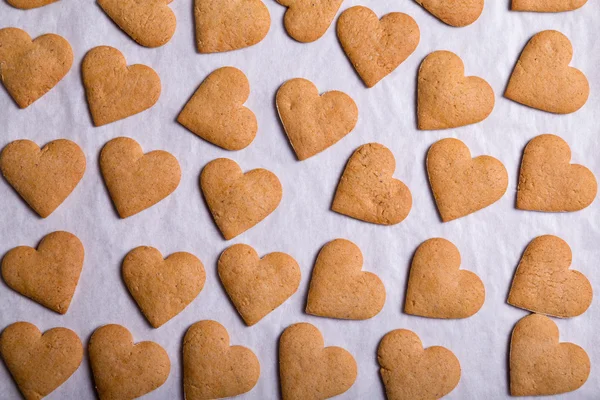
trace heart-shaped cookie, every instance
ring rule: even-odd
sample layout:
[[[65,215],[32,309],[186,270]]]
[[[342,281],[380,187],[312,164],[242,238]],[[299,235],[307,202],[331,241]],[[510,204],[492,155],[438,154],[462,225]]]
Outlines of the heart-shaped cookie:
[[[148,47],[158,47],[167,43],[174,34],[176,26],[176,17],[174,13],[168,5],[169,0],[96,0],[107,15],[128,35],[140,45]]]
[[[215,222],[226,240],[234,238],[257,224],[264,219],[276,209],[282,199],[282,187],[276,175],[265,169],[256,169],[243,173],[239,165],[232,160],[224,158],[219,158],[208,163],[201,172],[200,184],[204,197]]]
[[[236,244],[226,249],[221,255],[218,261],[218,274],[223,285],[234,305],[246,324],[251,327],[272,311],[278,307],[296,292],[300,282],[301,276],[299,265],[291,256],[281,252],[271,253],[261,258],[251,246],[243,244]]]
[[[348,58],[367,87],[372,87],[395,69],[414,52],[420,40],[420,30],[413,18],[406,14],[398,12],[389,13],[379,19],[375,13],[367,7],[355,6],[344,11],[339,18],[337,24],[337,36]]]
[[[34,40],[23,30],[15,28],[0,29],[0,80],[8,92],[20,108],[26,108],[53,88],[70,70],[73,60],[73,54],[71,46],[63,37],[53,34],[46,34],[38,37]]]
[[[314,326],[308,323],[298,323],[290,326],[282,333],[279,342],[279,368],[282,400],[291,400],[326,399],[346,392],[355,382],[357,375],[357,365],[353,356],[343,348],[337,347],[324,347],[324,340],[320,331]]]
[[[185,334],[183,346],[184,396],[186,400],[201,400],[222,398],[236,396],[250,391],[256,384],[260,375],[260,365],[258,359],[250,349],[242,346],[230,346],[230,340],[227,330],[216,321],[205,320],[193,324]]]
[[[506,169],[500,161],[490,156],[480,156],[473,158],[467,146],[458,139],[448,138],[434,143],[430,148],[427,155],[426,163],[429,180],[438,210],[444,223],[467,215],[489,206],[499,200],[507,190],[508,182],[508,175]]]
[[[461,59],[454,53],[447,51],[435,51],[427,56],[421,64],[418,74],[417,106],[418,130],[435,130],[459,127],[479,122],[487,118],[493,110],[495,102],[493,89],[485,80],[474,76],[464,77],[464,65]]]
[[[568,244],[560,238],[552,235],[545,235],[536,238],[528,245],[516,270],[508,298],[508,303],[514,306],[535,312],[560,317],[573,317],[584,313],[591,304],[593,295],[592,285],[582,273],[569,269],[572,261],[572,253]]]
[[[117,49],[107,46],[98,46],[89,51],[83,59],[82,68],[83,82],[90,111],[95,126],[100,126],[120,120],[141,112],[151,107],[158,101],[161,91],[161,82],[159,77],[153,69],[141,64],[128,66],[122,53]]]
[[[342,239],[336,239],[326,244],[319,252],[313,270],[307,299],[306,312],[314,315],[333,318],[361,320],[371,318],[380,312],[384,305],[386,297],[385,287],[377,275],[362,271],[363,257],[359,248],[352,242]]]
[[[396,165],[395,158],[389,149],[379,143],[369,143],[358,148],[350,158],[338,185],[332,206],[333,211],[364,221],[384,225],[391,225],[399,223],[405,219],[409,213],[412,206],[412,197],[409,189],[402,181],[392,178]]]
[[[438,19],[447,24],[456,27],[463,27],[472,24],[478,19],[482,12],[484,7],[484,0],[414,0]]]
[[[549,318],[542,315],[532,314],[521,319],[516,325],[512,334],[510,348],[510,391],[512,396],[525,396],[554,395],[576,390],[586,382],[590,372],[590,360],[584,349],[572,343],[559,343],[559,330],[555,323]]]
[[[178,187],[181,177],[181,170],[177,159],[166,151],[157,150],[144,154],[142,148],[135,140],[125,137],[118,137],[108,142],[103,148],[100,155],[100,167],[104,180],[114,204],[120,217],[125,218],[136,214],[152,206],[168,196]]]
[[[96,329],[89,341],[88,352],[96,390],[100,399],[134,399],[152,391],[164,384],[170,374],[170,362],[167,352],[157,343],[147,341],[134,344],[132,335],[125,327],[114,324],[109,324]]]
[[[201,53],[210,53],[230,51],[239,49],[254,45],[263,40],[270,28],[270,15],[268,9],[261,0],[195,0],[194,5],[195,27],[197,50]]]
[[[0,354],[23,396],[27,400],[38,400],[48,395],[68,380],[71,375],[79,368],[83,357],[83,346],[77,334],[67,328],[53,328],[42,334],[35,325],[25,322],[16,322],[6,327],[0,336]]]
[[[23,9],[32,9],[41,7],[55,2],[59,0],[6,0],[8,4],[16,8]]]
[[[460,254],[456,246],[449,241],[441,238],[433,238],[422,243],[414,254],[410,271],[404,310],[408,314],[432,318],[451,319],[467,318],[478,312],[485,300],[485,288],[479,277],[472,272],[460,269],[461,259]]]
[[[568,38],[560,32],[552,30],[547,30],[536,34],[526,45],[512,73],[504,95],[507,98],[530,107],[553,113],[562,114],[572,113],[580,109],[586,102],[589,96],[589,84],[585,75],[579,69],[568,67],[573,55],[573,48]]]
[[[304,160],[321,152],[336,143],[354,129],[358,119],[358,109],[353,99],[341,91],[331,91],[320,95],[316,86],[310,81],[300,78],[296,78],[287,81],[279,89],[276,95],[276,106],[286,134],[296,155],[299,160]]]
[[[284,25],[288,34],[294,39],[304,43],[313,42],[322,37],[329,27],[341,5],[344,0],[275,0],[282,5],[288,7],[284,17]]]
[[[69,140],[63,139],[58,139],[47,144],[41,149],[33,142],[29,140],[19,140],[11,142],[5,147],[0,155],[0,170],[7,181],[31,207],[37,213],[43,218],[49,216],[70,194],[75,188],[83,176],[86,168],[86,162],[85,155],[77,144]]]
[[[559,12],[575,10],[586,4],[587,0],[512,0],[511,5],[511,10],[516,11],[548,12]]]
[[[2,261],[2,276],[7,285],[17,292],[58,313],[65,314],[69,307],[78,283],[84,260],[84,247],[78,238],[69,232],[58,231],[46,235],[41,241],[36,249],[26,246],[19,246],[7,252]]]
[[[577,211],[588,207],[595,199],[597,192],[597,182],[593,173],[587,168],[581,165],[569,163],[571,159],[571,152],[568,144],[561,138],[555,135],[545,134],[536,137],[529,142],[525,148],[522,159],[517,192],[517,201],[516,205],[518,209],[549,212],[564,212]]]
[[[379,345],[377,353],[378,362],[380,366],[380,374],[385,387],[387,398],[395,400],[440,399],[449,393],[458,385],[461,375],[461,369],[459,361],[451,351],[441,346],[435,346],[424,349],[420,338],[411,330],[399,329],[390,332],[384,336]]]
[[[144,315],[154,328],[158,328],[185,309],[198,296],[204,285],[206,276],[202,262],[192,254],[184,252],[173,253],[165,259],[156,248],[145,246],[140,246],[129,252],[122,263],[122,275],[129,291]]]
[[[251,110],[243,106],[250,94],[250,88],[248,80],[243,72],[233,67],[223,67],[214,71],[204,80],[178,116],[177,121],[196,135],[226,150],[239,150],[245,148],[254,140],[258,127],[256,117]]]

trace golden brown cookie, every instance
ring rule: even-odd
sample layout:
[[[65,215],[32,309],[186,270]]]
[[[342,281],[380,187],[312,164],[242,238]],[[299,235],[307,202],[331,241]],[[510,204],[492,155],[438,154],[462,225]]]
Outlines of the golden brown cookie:
[[[154,328],[158,328],[181,312],[198,296],[204,285],[206,276],[202,262],[192,254],[184,252],[173,253],[165,259],[156,248],[145,246],[140,246],[129,252],[122,263],[122,275],[129,291],[144,315]]]
[[[279,340],[279,366],[282,400],[318,400],[330,398],[346,392],[355,382],[357,375],[357,365],[353,356],[343,348],[337,347],[324,347],[323,336],[317,328],[308,323],[298,323],[290,326],[284,331]]]
[[[73,53],[69,42],[59,35],[51,34],[46,34],[38,37],[34,40],[23,30],[15,28],[0,29],[0,80],[8,92],[20,108],[26,108],[53,88],[70,70],[73,60]]]
[[[372,87],[394,70],[413,53],[420,41],[420,30],[413,18],[406,14],[398,12],[389,13],[379,19],[375,13],[367,7],[355,6],[343,11],[337,22],[337,35],[344,51],[359,75],[367,87]]]
[[[2,261],[2,276],[7,285],[17,292],[58,313],[65,314],[69,307],[78,283],[84,260],[84,247],[78,238],[69,232],[58,231],[46,235],[41,241],[36,249],[26,246],[20,246],[12,249],[5,255]]]
[[[523,210],[554,212],[578,211],[587,207],[594,201],[597,193],[597,182],[593,173],[586,167],[576,164],[570,164],[571,152],[568,144],[561,138],[555,135],[545,134],[536,137],[529,142],[525,148],[522,159],[517,192],[517,208]]]
[[[293,39],[304,43],[313,42],[323,36],[329,27],[341,5],[344,0],[275,0],[282,5],[288,7],[284,17],[284,23],[286,31]]]
[[[516,11],[550,12],[559,12],[575,10],[586,4],[587,0],[512,0],[511,5],[511,10]]]
[[[418,129],[423,130],[432,130],[454,128],[480,122],[488,117],[494,108],[495,101],[493,89],[485,80],[474,76],[464,77],[464,65],[461,59],[454,53],[447,51],[435,51],[427,56],[422,62],[418,72],[417,105]]]
[[[257,224],[264,219],[276,209],[282,199],[282,187],[276,175],[265,169],[256,169],[243,173],[239,165],[232,160],[224,158],[219,158],[208,163],[201,172],[200,184],[204,197],[215,222],[226,240],[234,238]]]
[[[369,143],[358,148],[350,158],[338,185],[332,206],[333,211],[361,220],[377,224],[390,225],[399,223],[407,217],[412,206],[412,197],[409,189],[402,181],[392,178],[396,165],[395,158],[389,149],[379,143]]]
[[[164,45],[170,40],[174,33],[176,28],[176,17],[174,13],[168,5],[169,0],[96,0],[104,11],[122,30],[140,45],[148,47],[158,47]]]
[[[83,176],[86,168],[86,161],[84,153],[76,143],[65,139],[59,139],[48,143],[41,149],[33,142],[29,140],[17,140],[10,143],[5,147],[0,155],[0,170],[7,181],[31,207],[38,214],[43,218],[48,217],[73,191]]]
[[[354,129],[358,119],[358,109],[353,99],[341,91],[331,91],[320,95],[315,85],[306,79],[296,78],[287,81],[279,89],[276,96],[276,106],[286,134],[296,155],[299,160],[304,160],[321,152],[336,143]]]
[[[461,369],[459,361],[451,351],[441,346],[435,346],[424,349],[420,339],[412,330],[398,329],[387,333],[380,342],[377,353],[378,362],[380,366],[380,374],[385,387],[387,399],[392,400],[433,400],[442,398],[449,393],[458,385],[461,375]]]
[[[438,19],[447,24],[456,27],[463,27],[472,24],[478,19],[482,12],[484,7],[484,0],[414,0]]]
[[[83,59],[82,68],[83,82],[90,111],[95,126],[101,126],[134,115],[152,107],[158,101],[161,91],[161,82],[159,77],[153,69],[141,64],[128,66],[122,53],[117,49],[107,46],[98,46],[89,51]]]
[[[556,325],[550,318],[536,314],[532,314],[523,318],[518,322],[513,330],[510,347],[510,391],[512,396],[525,396],[554,395],[573,391],[585,384],[590,372],[590,360],[584,349],[572,343],[559,343],[559,331]]]
[[[326,244],[319,252],[313,270],[307,299],[306,312],[313,315],[342,319],[365,320],[378,314],[384,306],[386,295],[385,287],[379,277],[373,273],[362,271],[363,257],[359,248],[352,242],[342,239],[336,239]]]
[[[147,341],[134,344],[132,335],[125,327],[114,324],[109,324],[96,329],[89,341],[88,348],[88,353],[93,374],[95,386],[100,400],[107,399],[134,399],[152,391],[164,384],[170,374],[170,361],[167,353],[161,346],[153,342]]]
[[[248,99],[250,92],[250,88],[248,80],[244,73],[235,67],[223,67],[214,71],[204,80],[178,116],[177,121],[196,135],[226,150],[239,150],[245,148],[254,140],[258,127],[254,113],[243,105]]]
[[[59,0],[6,0],[8,4],[16,8],[27,10],[28,9],[38,8],[55,2]]]
[[[485,288],[480,278],[472,272],[460,269],[461,259],[460,254],[456,246],[449,241],[441,238],[433,238],[422,243],[415,253],[412,261],[407,289],[404,311],[409,314],[432,318],[450,319],[467,318],[478,312],[485,301]]]
[[[263,40],[270,28],[270,14],[264,3],[260,0],[195,0],[194,7],[196,42],[198,53],[211,53],[235,50],[254,45]]]
[[[260,365],[258,359],[250,349],[242,346],[229,346],[230,340],[227,330],[216,321],[206,320],[193,324],[185,334],[183,346],[184,396],[186,400],[206,400],[236,396],[250,391],[256,384],[260,375]]]
[[[181,177],[181,170],[177,159],[166,151],[157,150],[144,154],[142,148],[135,140],[125,137],[119,137],[109,141],[103,148],[100,155],[100,168],[107,188],[120,217],[125,218],[136,214],[152,206],[167,197],[178,187]]]
[[[536,238],[528,245],[515,273],[507,302],[512,305],[534,312],[560,317],[573,317],[584,313],[591,305],[593,294],[592,286],[586,277],[578,271],[568,269],[572,261],[572,253],[568,244],[560,238],[552,235],[544,235]]]
[[[6,327],[0,336],[0,354],[23,396],[27,400],[39,400],[48,395],[68,380],[71,375],[79,368],[83,357],[83,349],[82,344],[77,334],[67,328],[53,328],[42,334],[35,325],[25,322],[16,322]]]
[[[507,98],[530,107],[553,113],[562,114],[572,113],[580,109],[587,101],[589,94],[589,84],[585,75],[579,70],[568,66],[574,53],[569,39],[559,31],[547,30],[536,34],[526,45],[512,73],[504,95]]]
[[[268,254],[261,258],[251,246],[243,244],[236,244],[226,249],[221,255],[218,261],[218,271],[219,277],[226,291],[241,317],[248,326],[254,325],[264,317],[279,306],[295,293],[299,285],[301,277],[301,272],[298,264],[292,257],[287,254],[279,252]]]
[[[506,169],[500,161],[490,156],[480,156],[473,158],[467,146],[458,139],[448,138],[434,143],[430,148],[427,155],[426,163],[429,180],[438,210],[444,223],[470,214],[486,207],[496,202],[505,194],[508,184],[508,175]]]

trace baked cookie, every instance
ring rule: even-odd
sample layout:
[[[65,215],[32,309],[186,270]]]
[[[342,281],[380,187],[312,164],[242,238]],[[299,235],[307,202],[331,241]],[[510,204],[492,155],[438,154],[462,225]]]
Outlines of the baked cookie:
[[[323,36],[331,24],[341,5],[344,0],[275,0],[282,5],[288,7],[284,17],[284,25],[287,32],[293,39],[304,43],[313,42]]]
[[[22,9],[24,10],[38,8],[55,2],[59,0],[6,0],[8,4],[16,8]]]
[[[463,27],[472,24],[478,19],[482,12],[484,7],[484,0],[414,0],[438,19],[447,24],[456,27]]]
[[[550,12],[556,12],[571,11],[579,8],[586,4],[587,0],[512,0],[511,5],[511,10],[516,11]]]

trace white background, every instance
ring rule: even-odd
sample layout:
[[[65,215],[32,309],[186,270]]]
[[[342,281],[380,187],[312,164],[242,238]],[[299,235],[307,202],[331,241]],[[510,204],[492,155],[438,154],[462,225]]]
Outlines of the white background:
[[[406,328],[418,333],[425,346],[442,345],[454,351],[463,369],[460,383],[448,399],[500,399],[508,397],[507,354],[511,329],[527,312],[508,306],[505,301],[513,273],[526,244],[540,234],[555,234],[568,241],[573,251],[573,267],[585,273],[599,295],[600,202],[576,213],[556,214],[517,211],[514,207],[518,170],[523,147],[531,138],[543,133],[557,133],[571,145],[574,162],[584,164],[600,176],[598,115],[600,108],[600,8],[597,0],[592,0],[580,10],[558,14],[511,13],[508,0],[487,1],[481,18],[468,28],[447,27],[411,0],[345,0],[340,11],[358,3],[370,7],[380,16],[393,11],[407,12],[419,23],[422,41],[413,55],[375,87],[366,89],[347,60],[337,40],[333,25],[319,41],[304,45],[289,38],[282,25],[285,9],[273,0],[264,0],[271,13],[271,28],[265,40],[253,47],[228,53],[204,55],[195,52],[192,1],[176,0],[170,5],[177,16],[178,28],[171,42],[158,49],[144,49],[119,30],[92,0],[64,0],[36,10],[20,11],[0,1],[0,27],[19,27],[34,37],[49,32],[62,35],[71,43],[76,57],[70,73],[50,92],[27,109],[19,110],[4,90],[0,90],[0,148],[16,139],[31,139],[40,145],[64,137],[79,143],[87,158],[87,173],[72,194],[51,216],[43,220],[31,211],[4,180],[0,180],[0,255],[19,245],[35,246],[44,235],[60,229],[75,233],[84,244],[86,255],[80,281],[69,312],[61,317],[0,284],[0,330],[19,319],[32,322],[43,331],[60,325],[76,331],[85,345],[94,330],[105,323],[126,325],[137,341],[154,340],[167,349],[173,365],[167,383],[144,398],[151,399],[182,399],[181,342],[186,329],[197,320],[216,319],[228,329],[232,343],[250,347],[262,363],[259,383],[244,399],[273,399],[278,397],[277,347],[279,334],[290,324],[308,320],[323,332],[326,345],[343,346],[355,356],[359,370],[357,381],[340,399],[384,398],[375,350],[382,336],[393,329]],[[544,29],[557,29],[571,39],[575,53],[572,65],[582,70],[590,80],[591,92],[587,105],[572,115],[555,115],[533,110],[501,97],[519,52],[532,35]],[[401,311],[411,256],[419,244],[433,236],[450,239],[461,251],[463,268],[476,272],[486,285],[486,301],[479,313],[465,320],[447,321],[408,316]],[[503,161],[510,178],[507,194],[494,205],[457,221],[442,224],[436,211],[423,164],[428,146],[444,137],[458,137],[470,147],[473,155],[489,154]],[[312,265],[321,246],[338,236],[354,241],[362,250],[365,261],[364,269],[378,274],[387,288],[387,301],[381,313],[368,321],[344,321],[308,316],[303,311]],[[464,60],[467,74],[486,78],[496,93],[496,107],[489,118],[475,125],[444,131],[417,131],[415,117],[416,74],[420,62],[429,52],[450,49]],[[127,252],[139,245],[155,246],[166,256],[177,251],[191,251],[203,261],[207,275],[206,285],[195,302],[160,329],[151,329],[129,294],[120,276],[121,262]],[[368,224],[332,212],[329,208],[340,175],[349,156],[359,145],[376,141],[390,148],[398,161],[395,176],[409,185],[415,203],[406,221],[391,227]],[[360,117],[355,130],[335,146],[304,162],[297,162],[279,122],[274,104],[275,91],[285,80],[301,76],[314,82],[320,91],[343,90],[357,102]],[[215,273],[218,254],[234,243],[249,243],[261,255],[275,251],[287,252],[299,262],[303,274],[300,288],[294,296],[252,328],[246,327],[229,301]],[[283,200],[275,212],[256,227],[229,242],[224,241],[212,221],[199,189],[198,178],[203,165],[218,157],[231,157],[245,170],[261,167],[274,171],[283,184]],[[135,138],[146,151],[164,149],[176,156],[182,167],[182,182],[174,193],[159,204],[129,219],[118,219],[97,167],[99,153],[104,143],[120,135]],[[246,72],[252,88],[247,106],[255,112],[260,127],[255,141],[243,151],[228,152],[203,141],[175,122],[176,116],[204,78],[215,69],[229,64]],[[162,78],[162,96],[153,108],[130,118],[98,128],[92,126],[81,81],[80,64],[86,52],[97,45],[111,45],[123,52],[129,64],[142,63],[153,67]],[[557,320],[562,340],[574,342],[588,350],[593,370],[585,386],[561,399],[592,399],[600,394],[599,296],[584,315],[569,320]],[[86,399],[95,396],[87,356],[79,370],[48,398],[53,399]],[[17,398],[18,393],[4,365],[0,364],[0,399]]]

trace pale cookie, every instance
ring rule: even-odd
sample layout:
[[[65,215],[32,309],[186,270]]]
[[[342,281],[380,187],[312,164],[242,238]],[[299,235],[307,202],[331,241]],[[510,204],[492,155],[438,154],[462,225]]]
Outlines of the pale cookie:
[[[379,277],[373,273],[362,271],[363,257],[359,248],[352,242],[342,239],[336,239],[326,244],[319,252],[313,270],[307,299],[306,312],[313,315],[342,319],[365,320],[378,314],[384,306],[386,295],[385,287]]]
[[[420,338],[411,330],[399,329],[390,332],[384,336],[379,345],[377,353],[378,362],[380,366],[380,374],[386,390],[386,396],[388,400],[432,400],[439,399],[450,393],[459,383],[461,375],[461,368],[458,358],[449,350],[440,346],[435,346],[424,349]]]
[[[323,36],[331,24],[343,1],[344,0],[275,0],[282,5],[288,7],[284,17],[284,25],[287,32],[293,39],[304,43],[313,42]]]
[[[201,53],[210,53],[230,51],[252,46],[263,40],[270,28],[270,15],[268,9],[261,0],[194,0],[195,29],[197,50]]]
[[[158,328],[185,309],[198,296],[204,285],[206,276],[202,262],[192,254],[184,252],[173,253],[165,259],[155,247],[141,246],[134,249],[127,254],[122,264],[122,275],[128,289],[146,318],[154,328]]]
[[[46,34],[38,37],[34,40],[23,30],[15,28],[0,29],[0,80],[10,95],[20,108],[26,108],[53,88],[70,70],[73,60],[73,53],[69,42],[59,35],[51,34]]]
[[[77,144],[69,140],[59,139],[50,142],[40,149],[37,144],[29,140],[19,140],[11,142],[5,147],[0,155],[0,170],[7,181],[28,204],[37,213],[43,218],[48,217],[73,191],[83,176],[86,169],[86,162],[85,155]]]
[[[83,357],[83,346],[77,334],[67,328],[53,328],[42,334],[35,325],[25,322],[16,322],[7,327],[0,336],[0,354],[23,396],[27,400],[39,400],[48,395],[68,380],[71,375],[79,368]]]
[[[458,27],[463,27],[472,24],[478,19],[482,12],[484,7],[484,0],[414,0],[438,19],[451,26]]]
[[[587,168],[581,165],[569,163],[571,159],[571,152],[568,144],[561,138],[555,135],[543,134],[532,139],[525,148],[522,159],[517,192],[517,201],[516,205],[518,209],[549,212],[568,212],[581,210],[589,206],[595,199],[597,192],[597,182],[593,173]]]
[[[587,0],[512,0],[511,6],[511,10],[516,11],[548,12],[559,12],[575,10],[586,4]]]
[[[339,182],[332,205],[333,211],[364,221],[384,225],[392,225],[402,222],[408,215],[412,206],[412,197],[409,189],[402,181],[392,178],[396,165],[396,161],[391,151],[383,145],[376,143],[369,143],[358,148],[350,158]]]
[[[100,167],[104,180],[114,204],[120,217],[125,218],[136,214],[156,204],[168,196],[178,187],[181,177],[181,169],[176,157],[165,151],[157,150],[144,154],[140,145],[133,138],[119,137],[108,142],[103,148],[100,155]]]
[[[38,8],[55,2],[59,0],[6,0],[8,4],[16,8],[27,10],[28,9]]]
[[[158,101],[161,91],[161,82],[159,77],[153,69],[141,64],[128,66],[122,53],[117,49],[107,46],[98,46],[89,51],[83,59],[82,68],[83,82],[90,111],[95,126],[100,126],[120,120],[141,112],[151,107]]]
[[[208,163],[201,172],[200,184],[204,197],[215,222],[226,240],[232,239],[251,228],[263,220],[277,208],[282,198],[282,186],[276,175],[265,169],[256,169],[243,173],[239,165],[232,160],[224,158],[219,158]]]
[[[279,252],[268,254],[261,258],[251,246],[243,244],[236,244],[224,250],[218,261],[218,271],[219,277],[226,291],[238,312],[248,326],[252,326],[283,303],[297,291],[301,277],[301,273],[298,263],[289,255]]]
[[[486,81],[478,77],[472,76],[465,77],[463,61],[455,54],[448,51],[435,51],[427,56],[422,62],[418,73],[417,106],[418,130],[435,130],[459,127],[479,122],[487,118],[493,110],[495,102],[493,89]]]
[[[489,206],[497,201],[505,194],[508,184],[508,174],[503,164],[498,160],[490,156],[479,156],[472,159],[469,148],[458,139],[448,138],[434,143],[430,148],[427,155],[426,164],[431,189],[439,212],[443,222],[448,222],[475,212]]]
[[[204,80],[178,116],[177,121],[182,125],[198,136],[209,142],[227,150],[239,150],[248,146],[255,138],[258,128],[256,117],[252,111],[243,105],[248,99],[250,92],[250,86],[247,78],[243,72],[233,67],[223,67],[214,71]]]
[[[507,302],[511,305],[531,311],[558,317],[573,317],[584,313],[591,305],[593,294],[592,286],[586,277],[578,271],[568,269],[572,261],[572,253],[568,244],[560,238],[552,235],[544,235],[536,238],[528,245],[518,266],[513,279]]]
[[[389,13],[379,19],[375,13],[367,7],[357,6],[344,10],[337,22],[337,35],[344,51],[357,72],[367,87],[372,87],[394,70],[413,53],[420,41],[420,30],[413,18],[406,14],[398,12]]]
[[[559,343],[559,331],[557,326],[550,318],[536,314],[532,314],[521,319],[516,325],[512,334],[510,348],[510,391],[512,396],[525,396],[554,395],[574,391],[585,383],[590,373],[590,360],[584,349],[572,343]]]
[[[507,98],[530,107],[553,113],[562,114],[572,113],[580,109],[587,101],[590,88],[586,76],[579,70],[568,66],[574,53],[569,39],[559,31],[547,30],[536,34],[526,45],[512,73],[504,95]]]
[[[415,253],[412,261],[407,289],[404,311],[409,314],[432,318],[451,319],[467,318],[478,312],[484,303],[485,297],[485,288],[480,278],[472,272],[460,269],[461,259],[459,251],[454,244],[447,240],[439,238],[433,238],[422,243]]]
[[[158,47],[164,45],[170,40],[174,33],[176,28],[176,17],[174,13],[168,5],[169,0],[96,0],[107,15],[129,36],[140,45],[148,47]]]
[[[164,384],[170,374],[170,362],[167,352],[159,345],[153,342],[147,341],[134,344],[132,334],[121,325],[111,324],[97,328],[89,340],[88,353],[96,390],[100,400],[107,399],[134,399],[152,391]]]
[[[304,160],[321,152],[336,143],[354,129],[358,119],[358,109],[351,97],[341,91],[331,91],[320,95],[316,86],[310,81],[300,78],[296,78],[287,81],[279,89],[276,95],[276,106],[286,134],[295,153],[299,160]]]
[[[257,356],[249,349],[242,346],[230,346],[229,334],[225,328],[216,321],[205,320],[193,324],[188,330],[185,335],[183,344],[184,396],[186,400],[208,400],[236,396],[250,391],[256,384],[260,375],[260,366]]]
[[[298,323],[290,326],[284,331],[279,340],[279,368],[281,388],[281,395],[283,400],[322,400],[336,396],[345,392],[354,384],[357,376],[357,365],[353,356],[343,348],[337,347],[324,347],[324,340],[320,330],[308,323]]]
[[[36,302],[60,314],[65,314],[69,307],[78,283],[84,260],[84,247],[78,238],[69,232],[58,231],[46,235],[41,241],[36,249],[26,246],[20,246],[12,249],[5,255],[2,261],[2,277],[9,287]]]

